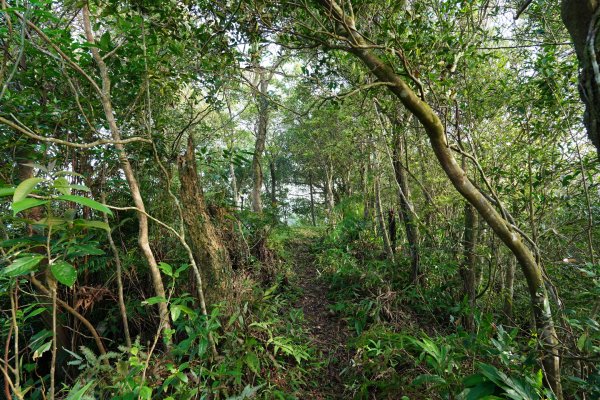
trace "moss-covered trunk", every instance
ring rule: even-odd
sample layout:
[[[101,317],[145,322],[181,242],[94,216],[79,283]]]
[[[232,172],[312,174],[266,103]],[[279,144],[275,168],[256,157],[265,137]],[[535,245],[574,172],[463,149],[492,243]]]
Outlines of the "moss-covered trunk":
[[[231,292],[232,269],[229,254],[210,219],[197,172],[194,145],[191,135],[188,139],[186,152],[178,158],[179,179],[181,184],[180,191],[183,219],[191,247],[193,251],[195,260],[199,267],[201,272],[204,291],[208,305],[230,298]]]

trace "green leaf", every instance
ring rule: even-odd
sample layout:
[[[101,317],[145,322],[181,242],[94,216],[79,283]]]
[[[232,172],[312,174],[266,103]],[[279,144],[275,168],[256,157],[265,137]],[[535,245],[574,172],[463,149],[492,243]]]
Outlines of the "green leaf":
[[[172,305],[170,308],[170,312],[172,321],[175,322],[179,317],[181,313],[181,309],[177,306],[179,305]]]
[[[468,388],[463,391],[459,397],[468,400],[478,400],[486,398],[494,393],[496,388],[495,384],[489,381],[485,381],[473,387]]]
[[[166,275],[171,277],[173,276],[173,272],[172,268],[168,263],[160,262],[158,266],[161,271]]]
[[[139,398],[145,400],[150,400],[152,397],[152,390],[150,387],[144,386],[140,389],[139,396]]]
[[[103,255],[104,251],[95,247],[90,244],[77,244],[68,248],[67,253],[68,257],[75,257],[89,255]]]
[[[41,357],[43,353],[49,350],[52,344],[52,341],[48,341],[40,346],[36,349],[35,349],[33,354],[32,359],[35,360]]]
[[[35,225],[48,226],[57,226],[65,224],[67,220],[57,217],[46,217],[34,222],[33,224]]]
[[[91,191],[87,186],[78,184],[70,184],[68,187],[72,189],[84,191],[89,192]]]
[[[198,356],[201,357],[205,354],[208,348],[209,342],[207,338],[206,337],[202,337],[199,341],[198,346]]]
[[[106,232],[110,232],[110,226],[104,222],[102,221],[86,220],[80,219],[76,219],[78,220],[73,221],[75,226],[80,227],[87,228],[102,229],[108,231]]]
[[[75,387],[70,391],[68,395],[67,400],[81,400],[85,394],[95,382],[93,380],[89,382],[86,385],[81,388],[78,388],[79,383],[77,383]]]
[[[71,201],[90,208],[112,215],[112,211],[108,207],[94,200],[85,197],[74,195],[62,195],[57,198],[58,200]]]
[[[110,47],[111,40],[110,36],[110,32],[106,31],[101,37],[99,42],[99,46],[102,50],[107,51],[109,51]]]
[[[149,305],[153,305],[159,303],[165,303],[166,301],[166,299],[164,297],[160,296],[157,296],[149,298],[142,302],[142,304]]]
[[[578,338],[577,343],[577,347],[581,352],[584,348],[587,340],[587,335],[585,332]]]
[[[257,375],[259,375],[260,371],[260,361],[256,354],[253,352],[251,352],[246,354],[245,361],[246,365],[248,366],[251,371]]]
[[[20,183],[15,190],[13,197],[13,203],[16,203],[26,198],[28,194],[32,192],[36,185],[46,180],[43,178],[29,178]]]
[[[70,176],[74,176],[83,178],[83,175],[75,172],[69,171],[60,171],[56,173],[53,175],[58,176],[66,176],[66,175]]]
[[[53,183],[53,187],[62,194],[65,195],[69,195],[71,194],[71,190],[69,181],[65,178],[64,177],[60,177],[56,179],[55,179]]]
[[[425,374],[423,374],[418,376],[413,380],[412,385],[417,386],[418,386],[424,383],[428,383],[439,384],[443,385],[447,384],[446,380],[441,377],[437,375]]]
[[[7,196],[14,195],[16,188],[12,187],[4,187],[0,188],[0,197],[5,197]]]
[[[77,279],[77,271],[72,265],[65,261],[60,261],[51,265],[50,269],[56,280],[65,285],[69,287],[73,286]]]
[[[13,215],[15,215],[20,212],[28,209],[46,204],[49,201],[45,200],[42,200],[30,198],[26,198],[22,200],[17,202],[13,202],[11,206],[13,210]]]
[[[35,256],[27,256],[19,258],[14,261],[7,267],[3,269],[0,273],[1,275],[10,277],[14,277],[26,274],[33,270],[45,257],[37,255]]]
[[[225,400],[242,400],[254,398],[258,392],[265,385],[264,383],[257,386],[254,386],[246,385],[242,392],[238,395],[230,397],[229,397]]]

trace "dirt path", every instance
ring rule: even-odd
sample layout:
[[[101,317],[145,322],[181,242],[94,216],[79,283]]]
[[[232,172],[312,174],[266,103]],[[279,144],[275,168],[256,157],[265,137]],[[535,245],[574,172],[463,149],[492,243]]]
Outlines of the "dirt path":
[[[291,243],[294,259],[294,265],[297,279],[296,284],[302,289],[303,295],[294,306],[302,309],[304,313],[305,327],[313,345],[317,350],[324,363],[323,367],[316,378],[317,386],[307,391],[301,398],[308,398],[317,400],[336,399],[345,399],[344,392],[344,386],[340,374],[348,363],[351,357],[346,347],[348,337],[346,323],[336,318],[330,310],[330,304],[327,298],[328,287],[319,279],[314,255],[311,251],[311,239],[307,237],[300,237]]]

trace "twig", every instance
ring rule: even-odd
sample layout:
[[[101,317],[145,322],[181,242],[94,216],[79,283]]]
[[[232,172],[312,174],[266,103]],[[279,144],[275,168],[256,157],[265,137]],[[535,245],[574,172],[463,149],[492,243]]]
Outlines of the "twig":
[[[8,126],[33,139],[45,142],[55,143],[57,144],[75,148],[86,149],[92,148],[100,145],[111,144],[118,144],[122,145],[134,142],[141,142],[150,143],[150,140],[144,138],[134,137],[120,140],[100,139],[90,143],[76,143],[67,141],[60,139],[42,136],[35,133],[27,127],[19,125],[1,116],[0,117],[0,122]]]

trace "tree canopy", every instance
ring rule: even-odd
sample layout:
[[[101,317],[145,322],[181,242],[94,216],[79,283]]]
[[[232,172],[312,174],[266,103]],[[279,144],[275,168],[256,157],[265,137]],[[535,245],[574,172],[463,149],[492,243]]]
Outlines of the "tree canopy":
[[[346,0],[98,1],[2,0],[0,10],[0,222],[0,386],[6,399],[293,399],[297,398],[590,399],[600,397],[600,266],[596,249],[600,244],[598,67],[600,6],[596,0]]]

